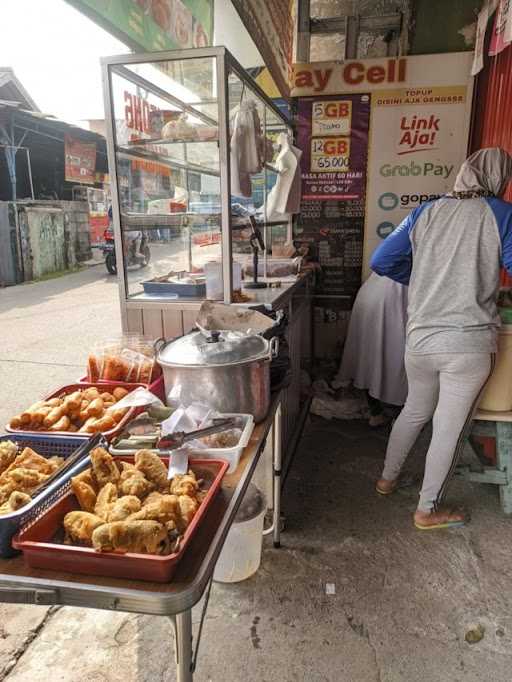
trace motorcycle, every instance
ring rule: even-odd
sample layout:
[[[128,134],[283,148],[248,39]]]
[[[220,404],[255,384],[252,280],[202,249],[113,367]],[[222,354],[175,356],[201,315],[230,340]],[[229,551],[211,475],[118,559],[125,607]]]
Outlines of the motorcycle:
[[[137,240],[130,240],[127,253],[127,267],[138,265],[141,268],[147,267],[151,258],[151,254],[146,233],[142,230],[142,235],[138,253],[136,252]],[[113,275],[117,275],[117,266],[113,231],[110,227],[105,230],[104,235],[105,243],[100,247],[105,258],[105,265],[108,272]]]

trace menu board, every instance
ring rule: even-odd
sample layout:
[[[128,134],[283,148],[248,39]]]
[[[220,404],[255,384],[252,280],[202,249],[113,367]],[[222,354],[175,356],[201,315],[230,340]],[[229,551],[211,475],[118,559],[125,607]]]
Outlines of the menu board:
[[[366,94],[327,96],[320,98],[306,98],[299,101],[299,118],[298,145],[303,151],[301,163],[303,190],[303,200],[361,200],[365,190],[369,123],[370,113],[370,96]]]

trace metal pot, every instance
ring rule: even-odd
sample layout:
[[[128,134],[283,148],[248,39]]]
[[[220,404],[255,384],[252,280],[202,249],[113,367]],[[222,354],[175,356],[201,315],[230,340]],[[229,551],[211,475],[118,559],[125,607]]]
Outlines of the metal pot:
[[[180,400],[185,406],[194,402],[204,403],[220,412],[252,414],[256,422],[262,421],[268,413],[270,402],[270,362],[278,353],[278,340],[274,337],[270,342],[258,335],[247,335],[234,332],[213,331],[207,332],[203,331],[194,332],[166,343],[162,340],[157,342],[157,360],[163,370],[165,391],[168,400],[171,393],[180,387]]]

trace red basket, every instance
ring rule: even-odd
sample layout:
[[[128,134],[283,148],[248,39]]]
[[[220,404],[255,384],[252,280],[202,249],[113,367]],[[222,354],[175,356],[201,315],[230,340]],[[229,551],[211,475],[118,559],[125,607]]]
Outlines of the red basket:
[[[162,556],[130,553],[98,552],[91,548],[58,544],[52,540],[62,527],[64,517],[68,512],[80,508],[74,495],[70,490],[42,515],[23,528],[13,539],[12,546],[23,552],[28,567],[75,573],[158,582],[170,582],[177,566],[220,488],[222,480],[229,466],[226,461],[191,459],[190,466],[198,478],[202,478],[209,486],[207,494],[182,539],[178,551],[170,555]],[[133,462],[134,456],[114,456],[115,461]],[[168,463],[168,457],[162,457],[162,461]]]
[[[78,390],[94,387],[104,391],[108,390],[108,392],[118,387],[124,388],[130,392],[140,387],[147,387],[142,384],[130,384],[122,382],[98,382],[94,383],[77,383],[64,386],[48,395],[43,399],[45,400],[66,395]],[[4,428],[8,433],[40,435],[48,435],[52,437],[75,437],[88,439],[94,434],[88,434],[75,432],[53,431],[30,431],[22,429],[15,429],[8,425]],[[112,429],[103,433],[104,437],[109,441],[113,438],[121,433],[126,423],[143,410],[143,408],[137,407],[129,409],[121,421]]]
[[[165,404],[165,387],[164,382],[163,375],[160,375],[153,381],[149,384],[139,384],[146,387],[155,395]],[[77,380],[81,384],[89,384],[86,376]],[[106,380],[98,380],[97,384],[105,385],[111,383],[113,383]],[[125,387],[131,385],[124,382],[119,382],[118,385]]]

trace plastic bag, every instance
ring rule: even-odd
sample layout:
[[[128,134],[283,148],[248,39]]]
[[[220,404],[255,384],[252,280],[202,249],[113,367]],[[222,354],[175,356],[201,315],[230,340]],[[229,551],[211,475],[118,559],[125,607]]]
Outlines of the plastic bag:
[[[88,357],[87,370],[87,377],[89,381],[94,382],[101,380],[150,384],[160,375],[161,369],[155,360],[153,343],[138,334],[125,334],[119,339],[112,340],[105,344],[95,347]]]
[[[143,406],[145,407],[155,405],[159,407],[165,407],[161,400],[149,390],[142,387],[140,387],[132,391],[119,401],[107,409],[107,411],[116,410],[127,408]]]

